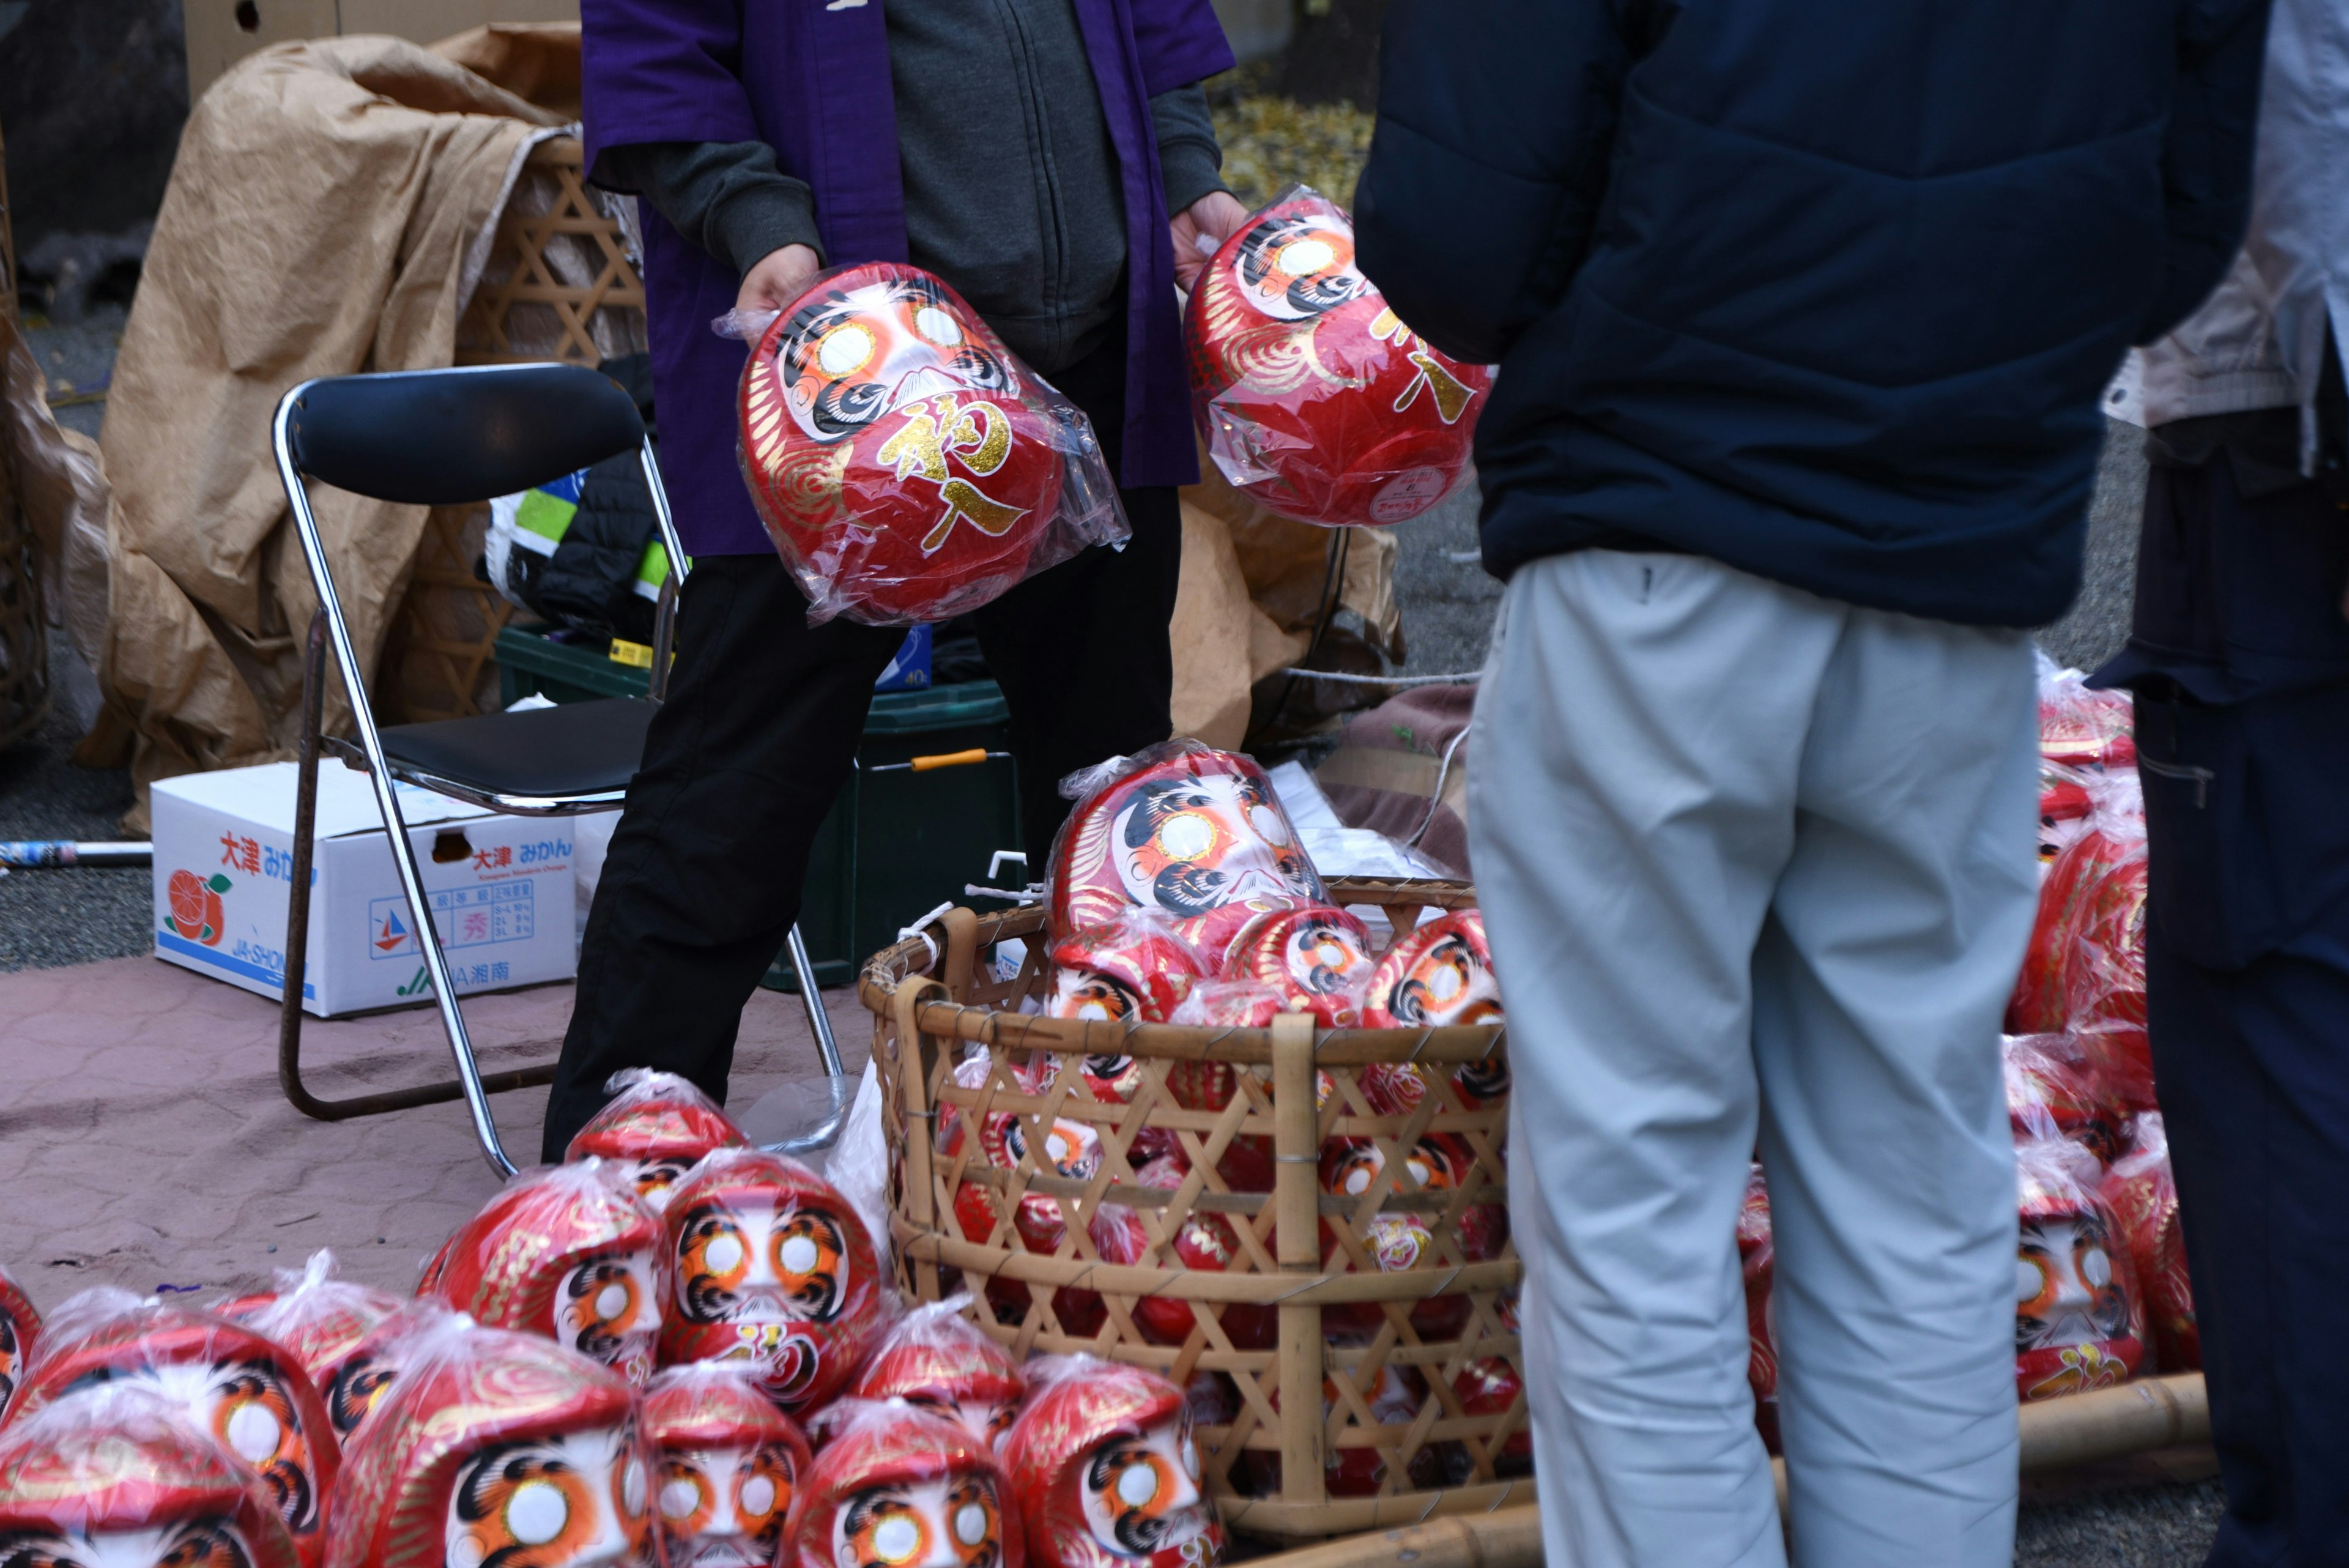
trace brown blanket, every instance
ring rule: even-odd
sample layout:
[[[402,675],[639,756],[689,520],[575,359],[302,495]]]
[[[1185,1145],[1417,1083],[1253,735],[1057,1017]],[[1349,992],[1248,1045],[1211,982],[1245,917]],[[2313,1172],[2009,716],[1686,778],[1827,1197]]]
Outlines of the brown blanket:
[[[559,118],[426,48],[388,36],[355,36],[277,46],[240,62],[207,91],[187,125],[114,373],[102,443],[112,497],[109,512],[110,615],[101,674],[114,722],[134,736],[133,775],[141,791],[156,778],[289,755],[300,686],[298,638],[316,604],[270,452],[270,417],[283,392],[310,376],[448,365],[471,279],[464,275],[532,140]],[[316,505],[357,647],[373,668],[423,525],[425,511],[321,492]]]

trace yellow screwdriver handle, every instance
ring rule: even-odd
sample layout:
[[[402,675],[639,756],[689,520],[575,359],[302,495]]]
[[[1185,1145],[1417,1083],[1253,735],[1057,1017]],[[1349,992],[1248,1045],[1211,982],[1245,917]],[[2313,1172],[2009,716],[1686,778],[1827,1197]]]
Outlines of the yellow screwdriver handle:
[[[984,763],[989,753],[983,748],[973,748],[952,753],[917,755],[911,759],[910,765],[913,772],[919,773],[943,768]]]

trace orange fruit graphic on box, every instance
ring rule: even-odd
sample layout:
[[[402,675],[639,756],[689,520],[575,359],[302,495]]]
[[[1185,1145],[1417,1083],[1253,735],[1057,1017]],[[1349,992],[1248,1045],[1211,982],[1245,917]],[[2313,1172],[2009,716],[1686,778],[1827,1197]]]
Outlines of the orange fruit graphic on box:
[[[224,916],[220,896],[233,886],[228,877],[216,874],[205,880],[191,870],[174,870],[168,883],[168,896],[173,911],[163,922],[172,932],[208,946],[217,946],[224,931]]]

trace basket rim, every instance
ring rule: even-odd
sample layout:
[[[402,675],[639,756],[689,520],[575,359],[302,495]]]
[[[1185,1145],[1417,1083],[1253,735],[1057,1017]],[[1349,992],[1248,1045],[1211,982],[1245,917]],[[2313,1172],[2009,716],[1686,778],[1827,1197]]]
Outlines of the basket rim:
[[[1274,1060],[1272,1029],[1056,1019],[955,1002],[931,972],[942,956],[933,939],[916,933],[870,956],[858,975],[858,999],[877,1019],[891,1019],[909,989],[916,993],[912,1023],[924,1034],[1014,1049],[1268,1065]],[[1330,1064],[1361,1065],[1394,1062],[1468,1064],[1486,1060],[1506,1042],[1506,1023],[1418,1028],[1314,1028],[1314,1060]],[[1464,880],[1329,878],[1331,904],[1453,909],[1475,906],[1475,888]],[[958,907],[944,918],[975,921],[975,946],[1031,936],[1046,927],[1046,911],[1040,904],[980,914]],[[920,992],[933,987],[937,996],[919,1000]]]

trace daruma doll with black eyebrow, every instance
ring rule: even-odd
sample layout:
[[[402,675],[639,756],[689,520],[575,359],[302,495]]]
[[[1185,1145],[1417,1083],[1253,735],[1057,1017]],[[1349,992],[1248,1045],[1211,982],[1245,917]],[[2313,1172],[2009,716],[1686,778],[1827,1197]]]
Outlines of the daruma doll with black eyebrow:
[[[1223,1525],[1204,1492],[1185,1392],[1169,1380],[1140,1368],[1079,1356],[1030,1364],[1034,1391],[1004,1445],[1004,1463],[1014,1482],[1033,1568],[1207,1568],[1221,1559],[1226,1543]]]

